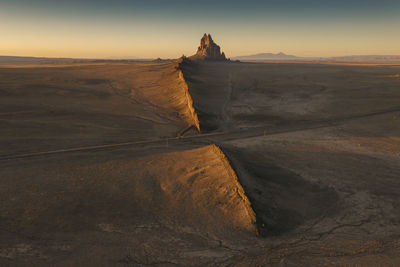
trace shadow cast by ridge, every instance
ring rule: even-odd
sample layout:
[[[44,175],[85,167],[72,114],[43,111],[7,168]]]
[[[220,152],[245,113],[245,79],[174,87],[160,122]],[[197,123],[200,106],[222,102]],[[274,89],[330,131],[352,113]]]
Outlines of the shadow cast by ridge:
[[[332,188],[319,185],[308,181],[293,172],[270,163],[262,155],[246,152],[230,147],[229,148],[223,147],[222,149],[231,162],[232,167],[236,172],[248,198],[256,214],[257,226],[260,235],[265,237],[282,235],[293,230],[308,220],[324,216],[332,215],[335,212],[339,198],[337,192]]]

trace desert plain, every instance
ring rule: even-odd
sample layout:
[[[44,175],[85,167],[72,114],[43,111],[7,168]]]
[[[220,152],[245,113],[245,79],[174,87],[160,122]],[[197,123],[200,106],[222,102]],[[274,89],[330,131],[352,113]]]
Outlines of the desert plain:
[[[197,61],[184,58],[179,60],[143,62],[123,61],[1,62],[0,67],[0,266],[399,266],[400,260],[400,65],[288,62],[262,63]]]

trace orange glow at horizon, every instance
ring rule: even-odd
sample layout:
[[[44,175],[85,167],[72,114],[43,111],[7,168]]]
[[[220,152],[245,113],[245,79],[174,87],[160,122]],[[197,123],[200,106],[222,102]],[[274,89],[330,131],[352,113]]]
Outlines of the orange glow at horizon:
[[[183,54],[190,55],[195,53],[201,37],[204,32],[210,33],[228,57],[261,53],[276,53],[281,52],[298,56],[320,57],[375,54],[400,55],[400,36],[397,32],[400,25],[400,19],[389,17],[384,21],[380,16],[356,19],[351,17],[317,21],[303,17],[295,18],[284,16],[246,18],[242,17],[212,17],[201,24],[197,19],[188,17],[183,20],[178,20],[173,17],[120,16],[108,17],[104,15],[90,16],[57,16],[57,14],[35,12],[8,12],[0,10],[0,30],[1,34],[0,55],[58,57],[89,58],[177,58]]]

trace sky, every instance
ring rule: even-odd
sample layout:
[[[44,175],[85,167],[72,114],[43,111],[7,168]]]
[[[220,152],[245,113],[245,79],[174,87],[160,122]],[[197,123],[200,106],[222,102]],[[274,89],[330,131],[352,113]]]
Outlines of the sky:
[[[377,54],[384,55],[400,55],[400,0],[228,0],[70,0],[66,1],[48,0],[0,0],[0,55],[89,58],[176,58],[181,56],[195,54],[203,33],[210,33],[215,41],[229,57],[268,52],[275,53],[282,52],[299,56],[311,56],[316,57]]]

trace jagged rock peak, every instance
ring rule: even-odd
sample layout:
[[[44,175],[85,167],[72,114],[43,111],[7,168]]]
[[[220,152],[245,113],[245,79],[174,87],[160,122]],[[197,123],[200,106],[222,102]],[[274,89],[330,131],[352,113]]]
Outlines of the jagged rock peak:
[[[221,53],[220,45],[219,47],[213,40],[210,34],[205,33],[200,42],[200,46],[199,46],[196,54],[190,57],[190,58],[195,59],[199,59],[218,60],[226,60],[226,58],[224,52]]]

